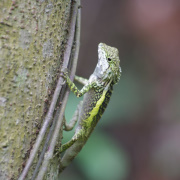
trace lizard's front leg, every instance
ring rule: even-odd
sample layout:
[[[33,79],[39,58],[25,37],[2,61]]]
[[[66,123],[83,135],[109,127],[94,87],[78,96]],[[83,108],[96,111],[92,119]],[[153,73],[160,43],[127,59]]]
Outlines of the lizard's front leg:
[[[83,78],[78,76],[75,76],[75,80],[81,84],[84,85],[88,84],[88,79]]]
[[[70,79],[66,70],[64,70],[63,72],[62,70],[62,75],[64,79],[65,79],[68,86],[73,93],[78,97],[80,97],[90,90],[90,89],[96,85],[96,84],[95,82],[89,83],[88,83],[89,81],[79,77],[76,78],[78,79],[82,79],[80,80],[79,81],[84,84],[86,81],[86,86],[85,84],[81,90],[79,90],[76,86]]]
[[[70,141],[69,141],[61,146],[60,151],[61,152],[65,151],[67,149],[73,145],[76,141],[79,141],[79,139],[83,139],[82,135],[84,134],[84,129],[79,129],[77,130],[76,128],[76,133],[75,134]]]

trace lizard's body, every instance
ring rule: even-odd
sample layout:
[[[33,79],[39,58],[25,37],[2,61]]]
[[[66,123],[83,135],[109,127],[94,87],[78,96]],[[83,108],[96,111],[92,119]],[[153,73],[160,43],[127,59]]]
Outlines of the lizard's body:
[[[98,47],[98,57],[99,55],[98,63],[94,72],[88,80],[78,77],[75,79],[84,84],[84,86],[80,92],[71,80],[70,80],[66,72],[64,75],[63,75],[69,87],[74,94],[79,97],[85,94],[83,100],[78,107],[75,113],[75,115],[70,124],[72,125],[65,125],[65,130],[71,130],[74,126],[78,120],[77,128],[76,126],[75,134],[70,141],[63,145],[60,150],[61,152],[66,151],[62,159],[62,166],[65,168],[72,160],[78,153],[82,148],[102,115],[110,99],[113,89],[113,85],[117,83],[120,78],[121,69],[120,68],[120,62],[118,53],[118,49],[105,45],[107,44],[100,43]]]

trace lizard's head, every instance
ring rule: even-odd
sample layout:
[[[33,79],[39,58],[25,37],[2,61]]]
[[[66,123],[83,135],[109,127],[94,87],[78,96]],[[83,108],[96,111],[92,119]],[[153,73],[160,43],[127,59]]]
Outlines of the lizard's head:
[[[119,53],[117,48],[111,47],[103,43],[100,43],[98,46],[98,63],[95,70],[95,75],[101,79],[107,80],[107,81],[112,79],[113,81],[113,83],[117,83],[120,78],[121,72],[120,64]]]

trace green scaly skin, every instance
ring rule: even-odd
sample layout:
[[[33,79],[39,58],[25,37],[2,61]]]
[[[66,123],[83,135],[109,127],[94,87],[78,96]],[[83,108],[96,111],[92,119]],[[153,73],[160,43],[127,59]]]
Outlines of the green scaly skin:
[[[82,101],[77,109],[73,118],[70,122],[71,125],[65,125],[65,130],[71,130],[74,126],[77,121],[78,123],[74,135],[70,141],[66,143],[61,146],[60,152],[66,151],[64,155],[61,162],[61,169],[63,169],[70,163],[83,147],[94,128],[101,117],[106,108],[111,96],[113,88],[113,85],[119,81],[121,73],[120,63],[118,50],[116,48],[108,46],[104,43],[100,43],[98,47],[98,63],[93,74],[90,76],[89,80],[84,79],[76,76],[76,80],[85,85],[80,91],[76,86],[69,78],[66,72],[62,73],[64,78],[71,91],[78,97],[84,95],[83,103]]]

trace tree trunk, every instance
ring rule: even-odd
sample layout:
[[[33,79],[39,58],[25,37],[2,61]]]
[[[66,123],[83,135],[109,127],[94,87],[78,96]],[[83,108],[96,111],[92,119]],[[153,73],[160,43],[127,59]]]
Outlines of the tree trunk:
[[[1,0],[0,3],[0,84],[0,180],[17,179],[22,171],[34,143],[43,119],[48,109],[59,72],[61,62],[68,31],[71,2],[72,1],[66,0],[51,1],[39,0]],[[55,179],[57,172],[56,160],[53,159],[52,165],[49,169],[48,176],[46,179]],[[29,179],[32,174],[31,170],[27,179]]]

